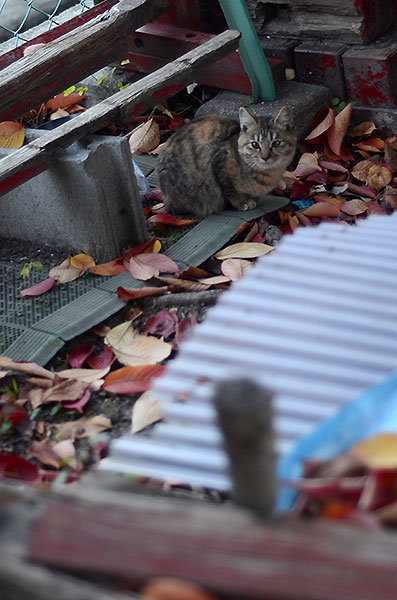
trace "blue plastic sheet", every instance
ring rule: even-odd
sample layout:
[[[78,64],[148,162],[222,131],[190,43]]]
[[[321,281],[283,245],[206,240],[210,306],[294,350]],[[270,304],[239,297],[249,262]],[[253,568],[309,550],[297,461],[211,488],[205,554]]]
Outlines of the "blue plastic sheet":
[[[280,481],[293,480],[299,479],[302,474],[302,461],[307,458],[329,459],[345,451],[353,444],[362,439],[380,432],[397,432],[397,370],[386,379],[379,384],[368,389],[343,407],[332,417],[326,420],[310,434],[299,441],[293,451],[280,459],[277,466],[277,475]],[[281,486],[277,499],[277,510],[281,512],[291,509],[297,492]]]

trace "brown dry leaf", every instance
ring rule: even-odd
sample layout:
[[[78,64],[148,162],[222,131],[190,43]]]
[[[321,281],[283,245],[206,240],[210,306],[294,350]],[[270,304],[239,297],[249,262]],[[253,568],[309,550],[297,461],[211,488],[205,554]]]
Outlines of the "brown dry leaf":
[[[55,378],[55,373],[44,368],[32,362],[16,362],[6,357],[0,357],[0,365],[1,369],[13,370],[25,373],[34,376],[43,377],[51,380]]]
[[[42,391],[41,402],[38,396],[35,403],[35,407],[43,403],[54,402],[71,402],[79,399],[82,397],[88,386],[88,382],[68,379],[56,385],[49,389]]]
[[[112,428],[111,420],[104,415],[98,415],[94,417],[84,417],[75,421],[64,422],[64,423],[54,425],[57,431],[56,438],[58,441],[69,439],[77,439],[91,436]]]
[[[58,455],[61,461],[61,465],[67,464],[70,468],[75,469],[79,468],[79,461],[76,457],[76,449],[72,440],[71,439],[67,439],[56,443],[53,447],[54,452]]]
[[[165,143],[160,144],[155,148],[152,150],[148,152],[148,154],[155,155],[157,155],[166,147],[167,143],[168,142],[163,142]]]
[[[397,208],[397,189],[394,188],[390,186],[387,186],[385,190],[383,198],[380,201],[380,205],[388,210],[396,210]]]
[[[357,198],[345,202],[341,207],[341,211],[349,215],[354,216],[367,212],[368,208],[366,204],[363,200]]]
[[[131,153],[141,154],[150,152],[160,144],[160,129],[158,123],[152,118],[145,123],[143,123],[133,130],[128,136]]]
[[[246,242],[248,243],[243,242],[239,243],[233,244],[216,253],[215,258],[222,260],[232,258],[255,258],[266,254],[274,250],[274,247],[262,243]]]
[[[62,459],[57,453],[52,445],[46,442],[33,441],[33,442],[29,450],[29,453],[43,464],[51,466],[57,469],[61,467],[62,463]]]
[[[5,148],[9,148],[16,149],[20,148],[23,144],[25,137],[25,132],[23,127],[20,123],[12,121],[5,121],[0,123],[0,147]]]
[[[208,277],[200,279],[199,282],[208,286],[220,284],[230,282],[231,280],[232,279],[228,276],[224,275],[218,275],[216,276]]]
[[[160,362],[169,356],[172,350],[172,345],[152,336],[147,336],[136,333],[131,326],[131,321],[129,321],[117,326],[110,331],[105,339],[105,343],[111,347],[118,360],[123,364],[129,366],[133,366],[147,364],[154,364]]]
[[[356,148],[358,148],[365,151],[375,153],[384,152],[385,142],[380,138],[370,138],[352,145]]]
[[[221,269],[223,274],[231,280],[234,281],[240,279],[247,270],[252,267],[253,263],[247,260],[241,259],[226,259],[222,262]]]
[[[351,174],[360,181],[365,182],[367,178],[369,170],[373,165],[373,164],[375,164],[368,160],[364,160],[359,162],[352,168]]]
[[[110,366],[103,369],[77,368],[73,368],[60,371],[55,373],[57,379],[64,379],[77,380],[88,384],[103,378],[110,371]]]
[[[321,172],[322,170],[321,166],[319,165],[317,153],[304,152],[301,157],[296,168],[293,173],[297,177],[306,177],[316,172]]]
[[[342,144],[347,133],[348,128],[350,121],[352,110],[352,103],[349,103],[341,112],[336,115],[334,123],[332,124],[327,133],[328,142],[331,150],[335,155],[339,156],[341,150]]]
[[[60,108],[51,114],[49,118],[51,120],[55,120],[69,116],[69,113],[65,110]]]
[[[376,128],[376,126],[373,122],[369,121],[365,121],[357,125],[350,131],[349,136],[352,137],[358,137],[370,135]]]
[[[378,164],[372,164],[368,172],[367,178],[365,183],[373,188],[378,192],[391,182],[393,175],[389,168],[385,166]]]
[[[158,276],[157,279],[168,284],[166,289],[173,292],[182,292],[186,291],[188,292],[199,291],[203,291],[208,290],[209,285],[202,283],[198,281],[192,281],[184,279],[180,279],[173,277],[166,277]]]
[[[357,443],[350,448],[349,453],[350,454],[359,459],[370,468],[379,469],[393,469],[397,468],[397,434],[393,433],[380,433],[367,438]]]
[[[80,269],[74,267],[71,263],[71,257],[67,257],[61,264],[50,269],[49,276],[55,278],[58,284],[70,282],[76,279],[83,274]]]
[[[316,126],[314,130],[304,139],[309,141],[317,138],[330,128],[333,124],[335,120],[335,112],[333,108],[334,107],[330,107],[327,114],[320,124]]]
[[[132,427],[131,432],[135,434],[156,422],[160,421],[163,417],[163,413],[159,401],[154,397],[152,391],[148,390],[140,396],[140,398],[134,403],[132,414]]]

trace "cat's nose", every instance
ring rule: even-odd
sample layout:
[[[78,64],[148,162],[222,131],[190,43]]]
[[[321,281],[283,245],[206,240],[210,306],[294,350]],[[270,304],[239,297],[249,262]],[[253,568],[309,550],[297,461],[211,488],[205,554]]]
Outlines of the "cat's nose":
[[[267,160],[269,158],[269,154],[270,154],[268,150],[266,150],[262,149],[260,153],[260,157],[264,160]]]

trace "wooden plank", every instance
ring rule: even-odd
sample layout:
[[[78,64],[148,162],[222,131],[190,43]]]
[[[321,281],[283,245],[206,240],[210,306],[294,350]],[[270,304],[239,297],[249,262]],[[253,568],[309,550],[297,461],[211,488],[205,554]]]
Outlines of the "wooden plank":
[[[216,506],[193,502],[131,494],[118,494],[91,488],[84,493],[78,487],[66,497],[51,498],[42,509],[34,525],[28,553],[28,559],[81,573],[88,572],[139,582],[153,575],[169,575],[195,581],[225,597],[240,597],[259,600],[348,600],[394,600],[397,596],[397,540],[395,535],[380,531],[376,532],[341,525],[334,521],[261,521],[254,515],[229,505]]]
[[[60,126],[0,160],[0,195],[4,193],[4,189],[10,189],[9,178],[16,177],[20,173],[47,162],[52,154],[60,148],[68,146],[84,135],[94,132],[108,124],[116,122],[127,122],[143,108],[145,101],[150,100],[155,104],[164,98],[175,93],[189,83],[195,81],[195,73],[212,61],[216,60],[237,48],[240,36],[240,32],[232,31],[226,31],[199,47],[112,96]],[[30,170],[24,180],[33,176]]]
[[[145,23],[164,12],[168,5],[167,0],[121,0],[117,5],[71,32],[69,32],[35,52],[21,58],[2,70],[0,82],[0,121],[13,119],[55,95],[81,79],[113,61],[121,58],[127,51],[126,36]]]

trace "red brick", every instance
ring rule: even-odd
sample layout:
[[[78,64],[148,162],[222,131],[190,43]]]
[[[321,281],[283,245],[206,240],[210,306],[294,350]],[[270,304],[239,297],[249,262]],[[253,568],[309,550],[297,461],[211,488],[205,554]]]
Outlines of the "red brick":
[[[322,44],[314,41],[310,43],[306,42],[296,47],[294,52],[295,58],[296,77],[298,81],[318,85],[323,85],[330,89],[333,96],[344,100],[347,97],[342,62],[342,54],[347,50],[347,46],[341,45]]]
[[[346,85],[349,98],[360,106],[391,108],[397,107],[397,45],[380,48],[371,46],[353,48],[344,53],[343,58]]]

